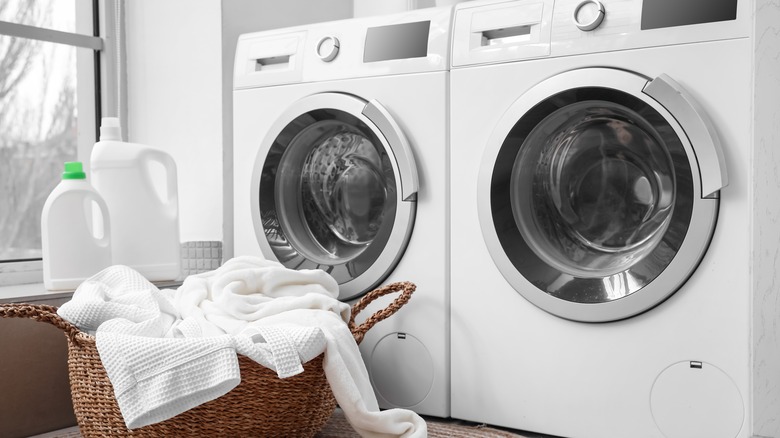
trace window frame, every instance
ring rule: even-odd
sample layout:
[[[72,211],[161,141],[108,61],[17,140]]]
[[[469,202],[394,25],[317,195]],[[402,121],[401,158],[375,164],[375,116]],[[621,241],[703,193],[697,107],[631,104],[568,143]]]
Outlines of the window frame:
[[[63,44],[92,50],[77,50],[77,84],[91,84],[91,86],[77,86],[77,107],[80,115],[88,115],[78,119],[77,158],[85,164],[85,169],[89,169],[89,158],[92,147],[97,140],[100,119],[104,108],[116,107],[116,93],[110,93],[105,91],[120,89],[117,85],[116,62],[116,46],[109,43],[116,38],[106,36],[115,35],[116,22],[113,18],[118,5],[121,9],[121,0],[77,0],[75,4],[76,10],[76,28],[75,33],[60,31],[15,23],[0,21],[0,35],[32,39],[47,42]],[[0,287],[43,282],[42,259],[31,260],[0,261]],[[41,293],[46,292],[41,286]]]

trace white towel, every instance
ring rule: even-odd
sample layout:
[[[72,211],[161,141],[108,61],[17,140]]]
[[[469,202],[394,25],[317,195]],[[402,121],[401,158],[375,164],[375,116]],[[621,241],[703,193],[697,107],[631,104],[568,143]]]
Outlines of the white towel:
[[[398,408],[380,411],[366,368],[352,334],[343,320],[334,313],[308,309],[290,311],[265,318],[256,323],[273,325],[283,321],[293,321],[301,325],[321,328],[325,334],[327,343],[323,364],[325,373],[334,395],[347,420],[362,437],[371,438],[403,437],[414,438],[427,437],[427,425],[421,417],[412,411]]]
[[[336,280],[322,270],[291,270],[278,263],[255,257],[244,256],[231,259],[216,270],[188,277],[175,293],[173,302],[181,317],[191,327],[198,327],[204,336],[232,333],[238,333],[257,320],[289,310],[307,308],[324,310],[338,313],[345,321],[349,319],[350,306],[337,300],[339,290]]]
[[[276,371],[280,377],[289,377],[303,371],[302,364],[325,351],[324,370],[336,398],[353,427],[364,437],[424,437],[428,433],[424,420],[410,410],[394,409],[380,412],[357,346],[346,324],[350,313],[349,305],[337,301],[338,285],[332,277],[320,270],[293,271],[277,263],[253,257],[241,257],[230,260],[215,271],[188,277],[179,289],[159,291],[136,272],[124,266],[110,267],[81,284],[71,301],[60,308],[59,314],[84,330],[95,330],[98,350],[114,387],[118,403],[129,429],[161,421],[226,393],[239,383],[236,351]]]

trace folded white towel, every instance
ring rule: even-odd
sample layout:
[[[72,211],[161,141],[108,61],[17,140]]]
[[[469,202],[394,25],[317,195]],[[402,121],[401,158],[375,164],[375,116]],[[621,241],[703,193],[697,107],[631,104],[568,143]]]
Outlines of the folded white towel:
[[[128,335],[112,331],[120,328],[118,324],[103,330],[103,326],[97,331],[96,340],[97,348],[114,390],[116,400],[128,428],[134,429],[166,420],[208,401],[224,395],[240,383],[240,373],[233,338],[228,335],[206,338],[153,338]],[[108,325],[115,321],[108,321],[103,325]]]
[[[98,350],[115,390],[117,400],[128,428],[135,428],[161,421],[226,393],[239,383],[236,351],[276,371],[280,377],[288,377],[303,371],[302,364],[325,351],[324,370],[336,399],[353,427],[364,437],[424,437],[427,433],[426,423],[416,413],[401,409],[380,411],[358,348],[346,324],[350,314],[349,305],[337,301],[338,285],[332,277],[320,270],[298,271],[288,269],[277,263],[253,257],[241,257],[230,260],[215,271],[188,277],[179,289],[159,291],[136,272],[124,266],[110,267],[83,283],[76,291],[72,300],[61,307],[58,314],[85,330],[95,330]]]

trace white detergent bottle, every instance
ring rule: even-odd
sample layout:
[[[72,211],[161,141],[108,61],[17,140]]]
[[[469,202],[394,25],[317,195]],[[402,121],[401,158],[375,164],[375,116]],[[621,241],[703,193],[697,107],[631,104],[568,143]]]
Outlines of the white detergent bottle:
[[[171,155],[154,147],[122,141],[119,119],[106,117],[102,119],[99,142],[95,144],[91,154],[91,169],[93,185],[107,203],[111,222],[112,262],[133,268],[151,281],[173,280],[179,277],[181,268],[177,179],[176,165]]]
[[[44,284],[48,290],[73,290],[84,280],[111,265],[110,224],[107,205],[98,193],[87,181],[81,162],[66,162],[61,181],[51,193],[44,204],[41,220],[42,252]]]

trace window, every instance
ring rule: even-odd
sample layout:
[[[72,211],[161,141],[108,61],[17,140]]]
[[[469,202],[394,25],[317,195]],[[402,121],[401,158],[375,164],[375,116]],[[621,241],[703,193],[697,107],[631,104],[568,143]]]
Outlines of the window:
[[[0,4],[0,285],[41,281],[41,248],[40,221],[43,205],[50,192],[59,183],[64,161],[87,161],[89,152],[96,139],[96,121],[100,115],[98,57],[103,49],[103,40],[97,36],[97,0],[3,0]]]

